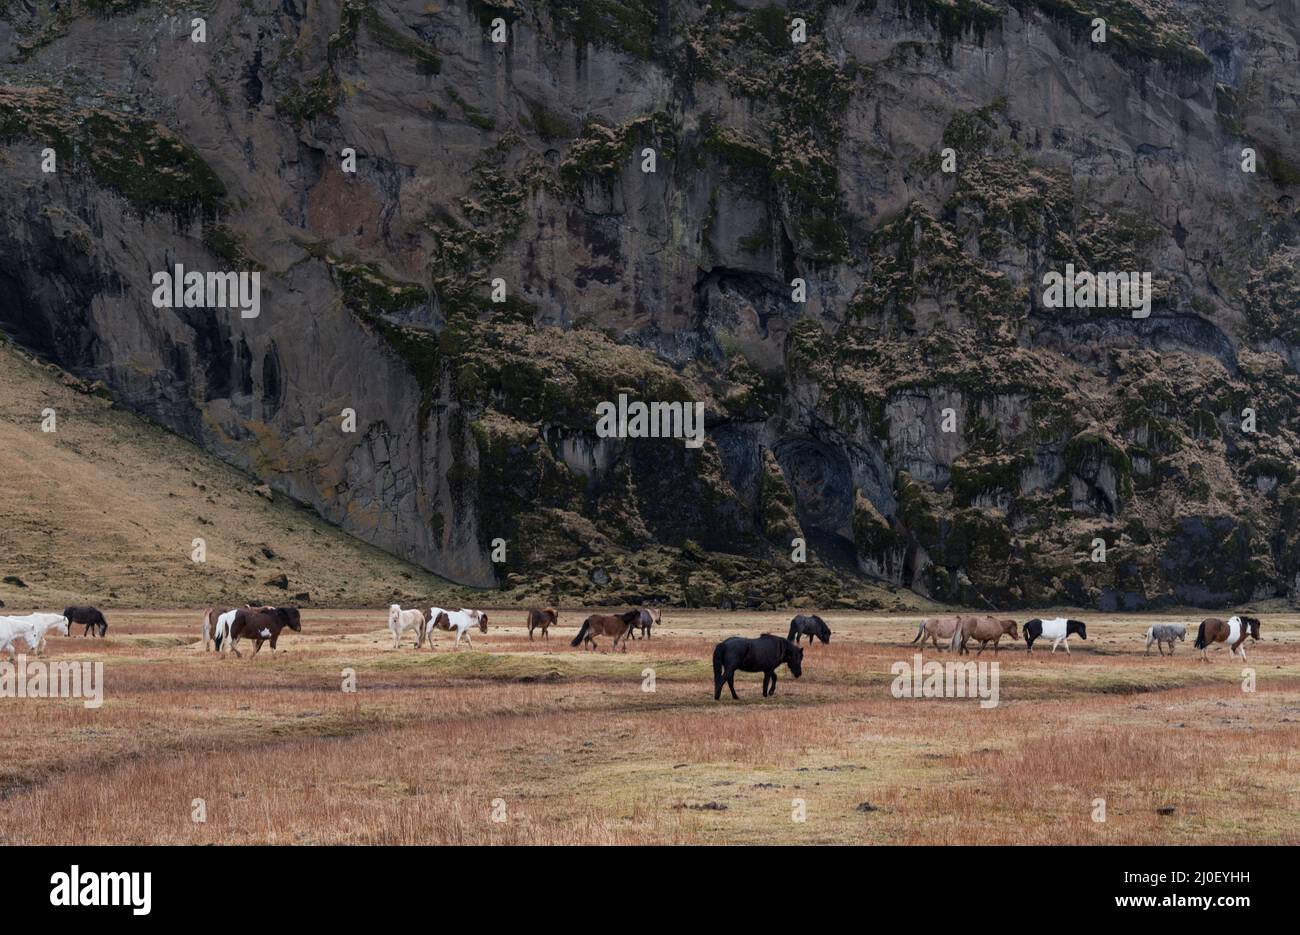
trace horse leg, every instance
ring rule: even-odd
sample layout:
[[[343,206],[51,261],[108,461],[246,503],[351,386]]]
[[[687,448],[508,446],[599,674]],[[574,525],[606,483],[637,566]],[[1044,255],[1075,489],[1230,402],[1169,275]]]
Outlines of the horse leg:
[[[725,678],[734,700],[739,700],[734,685],[734,681],[735,669],[731,668],[726,671]]]
[[[467,629],[465,633],[465,638],[468,645],[471,650],[473,649],[472,642],[472,637]]]
[[[1162,657],[1165,655],[1163,651],[1163,641],[1156,641],[1156,643],[1159,653]],[[1147,650],[1145,654],[1149,656],[1149,650],[1150,642],[1147,645]]]
[[[777,682],[777,676],[776,671],[774,668],[771,673],[771,683],[769,693],[769,697],[775,694]],[[810,641],[811,643],[811,636]]]
[[[529,637],[530,641],[533,641],[533,627],[530,623],[528,630]]]
[[[1067,652],[1067,656],[1071,654],[1068,642],[1068,635],[1063,638],[1063,645]]]
[[[763,674],[762,697],[766,698],[768,694],[769,673],[765,671]]]
[[[255,648],[252,654],[255,657],[258,653],[264,641],[260,636],[256,641]]]

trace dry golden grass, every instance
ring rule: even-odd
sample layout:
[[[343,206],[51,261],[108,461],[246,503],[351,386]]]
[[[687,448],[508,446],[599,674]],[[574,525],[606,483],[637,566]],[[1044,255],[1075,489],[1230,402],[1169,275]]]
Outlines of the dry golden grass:
[[[338,605],[384,603],[396,597],[440,595],[447,603],[467,591],[348,535],[278,494],[272,503],[255,493],[258,481],[221,462],[193,444],[102,399],[64,386],[54,368],[39,365],[0,338],[0,577],[19,573],[24,588],[0,580],[0,612],[19,612],[78,604],[146,606],[163,602],[221,602],[234,593],[249,601],[283,602],[303,592],[314,602]],[[206,540],[206,563],[191,562],[192,541],[197,537]],[[56,412],[56,432],[41,431],[43,410]],[[282,573],[287,577],[287,591],[265,583]]]
[[[1241,691],[1241,664],[1219,649],[1203,664],[1187,643],[1174,658],[1143,657],[1140,633],[1156,618],[1088,619],[1091,641],[1073,641],[1073,655],[1000,653],[1000,705],[985,711],[974,700],[896,699],[890,692],[892,663],[912,660],[914,620],[829,615],[834,642],[807,650],[802,680],[782,673],[777,696],[760,698],[761,675],[737,676],[741,701],[712,701],[710,649],[723,635],[782,631],[789,615],[667,612],[663,631],[625,653],[585,653],[567,646],[580,612],[566,611],[548,643],[528,641],[519,611],[491,612],[496,626],[456,653],[443,633],[433,651],[391,647],[382,612],[309,611],[301,634],[285,633],[281,655],[238,660],[201,651],[196,612],[111,612],[109,639],[53,638],[50,658],[103,660],[106,685],[103,707],[88,711],[78,700],[3,700],[8,752],[0,766],[0,794],[9,815],[0,842],[559,843],[824,842],[889,843],[1298,843],[1300,834],[1300,617],[1266,615],[1262,641],[1248,649],[1259,690]],[[345,668],[355,671],[358,692],[342,692]],[[1106,799],[1106,823],[1091,820],[1096,798]],[[205,800],[206,822],[192,821],[193,801]],[[655,692],[641,691],[646,668],[654,669]],[[792,820],[801,799],[807,820]]]

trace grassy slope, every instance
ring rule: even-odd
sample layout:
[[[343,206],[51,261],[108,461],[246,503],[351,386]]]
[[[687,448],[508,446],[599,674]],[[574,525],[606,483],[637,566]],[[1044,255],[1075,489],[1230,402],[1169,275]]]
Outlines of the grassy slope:
[[[61,607],[73,602],[112,607],[255,601],[282,603],[305,591],[316,604],[385,606],[391,599],[440,598],[452,604],[468,591],[365,544],[278,495],[272,503],[254,493],[257,481],[222,463],[190,443],[99,398],[65,385],[59,372],[33,361],[12,346],[0,344],[0,577],[17,575],[28,587],[0,583],[0,598],[6,610]],[[207,540],[206,564],[189,560],[194,537]],[[57,432],[41,432],[41,412],[48,407],[57,413]],[[288,590],[264,584],[282,573],[288,577]],[[267,546],[276,557],[267,559],[261,547]]]

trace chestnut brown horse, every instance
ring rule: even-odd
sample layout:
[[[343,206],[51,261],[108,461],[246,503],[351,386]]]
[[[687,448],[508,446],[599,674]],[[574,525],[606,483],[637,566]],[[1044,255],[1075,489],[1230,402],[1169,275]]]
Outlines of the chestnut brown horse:
[[[256,643],[253,655],[257,654],[263,643],[269,640],[272,652],[274,655],[279,634],[286,627],[294,631],[301,631],[299,608],[295,607],[240,608],[236,613],[230,630],[230,646],[238,658],[242,656],[237,647],[239,639],[243,637],[254,639]]]
[[[593,614],[584,621],[577,635],[571,642],[573,647],[590,642],[592,650],[596,648],[595,636],[613,636],[613,648],[617,649],[619,639],[623,641],[623,651],[627,652],[627,640],[632,626],[640,620],[640,610],[632,610],[618,615]]]
[[[1208,661],[1206,651],[1211,643],[1224,642],[1229,643],[1230,655],[1236,655],[1239,650],[1241,658],[1245,661],[1246,657],[1243,643],[1248,635],[1257,642],[1261,623],[1258,618],[1237,615],[1230,618],[1226,621],[1218,618],[1206,618],[1200,625],[1194,646],[1202,651],[1203,660]]]
[[[1004,635],[1015,641],[1020,638],[1015,620],[994,618],[987,616],[982,617],[962,617],[960,629],[954,633],[953,641],[954,645],[960,642],[958,654],[970,654],[966,644],[972,639],[980,642],[980,648],[977,655],[983,652],[989,642],[992,642],[995,648],[995,655],[999,650],[999,641]]]
[[[550,625],[558,624],[558,611],[554,608],[548,607],[541,610],[531,608],[528,612],[527,624],[530,641],[533,641],[533,633],[535,628],[541,629],[544,639],[549,639],[548,629]]]

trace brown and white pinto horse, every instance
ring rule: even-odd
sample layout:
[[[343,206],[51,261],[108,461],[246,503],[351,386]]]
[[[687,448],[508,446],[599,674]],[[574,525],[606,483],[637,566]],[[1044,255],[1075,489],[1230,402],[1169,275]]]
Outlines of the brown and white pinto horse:
[[[593,614],[584,621],[577,635],[571,642],[573,647],[590,642],[592,649],[596,648],[595,636],[613,636],[613,648],[617,650],[619,639],[623,641],[623,651],[627,652],[627,642],[632,626],[640,621],[640,610],[633,610],[617,615]]]
[[[1226,621],[1218,618],[1206,618],[1200,625],[1194,646],[1202,651],[1202,661],[1208,661],[1206,651],[1211,643],[1220,642],[1228,642],[1231,655],[1236,655],[1239,650],[1241,658],[1245,660],[1244,642],[1247,636],[1258,642],[1261,622],[1258,618],[1237,615],[1230,618]]]
[[[253,654],[255,656],[264,642],[269,640],[272,653],[274,654],[280,632],[286,627],[296,632],[301,630],[299,608],[290,606],[283,608],[269,607],[240,609],[236,611],[230,630],[230,646],[237,657],[243,658],[237,647],[238,642],[243,636],[257,640]]]
[[[530,641],[532,641],[534,629],[540,629],[543,634],[544,639],[549,639],[548,629],[550,625],[558,625],[558,611],[554,608],[548,607],[541,610],[531,608],[528,612],[527,625]]]

